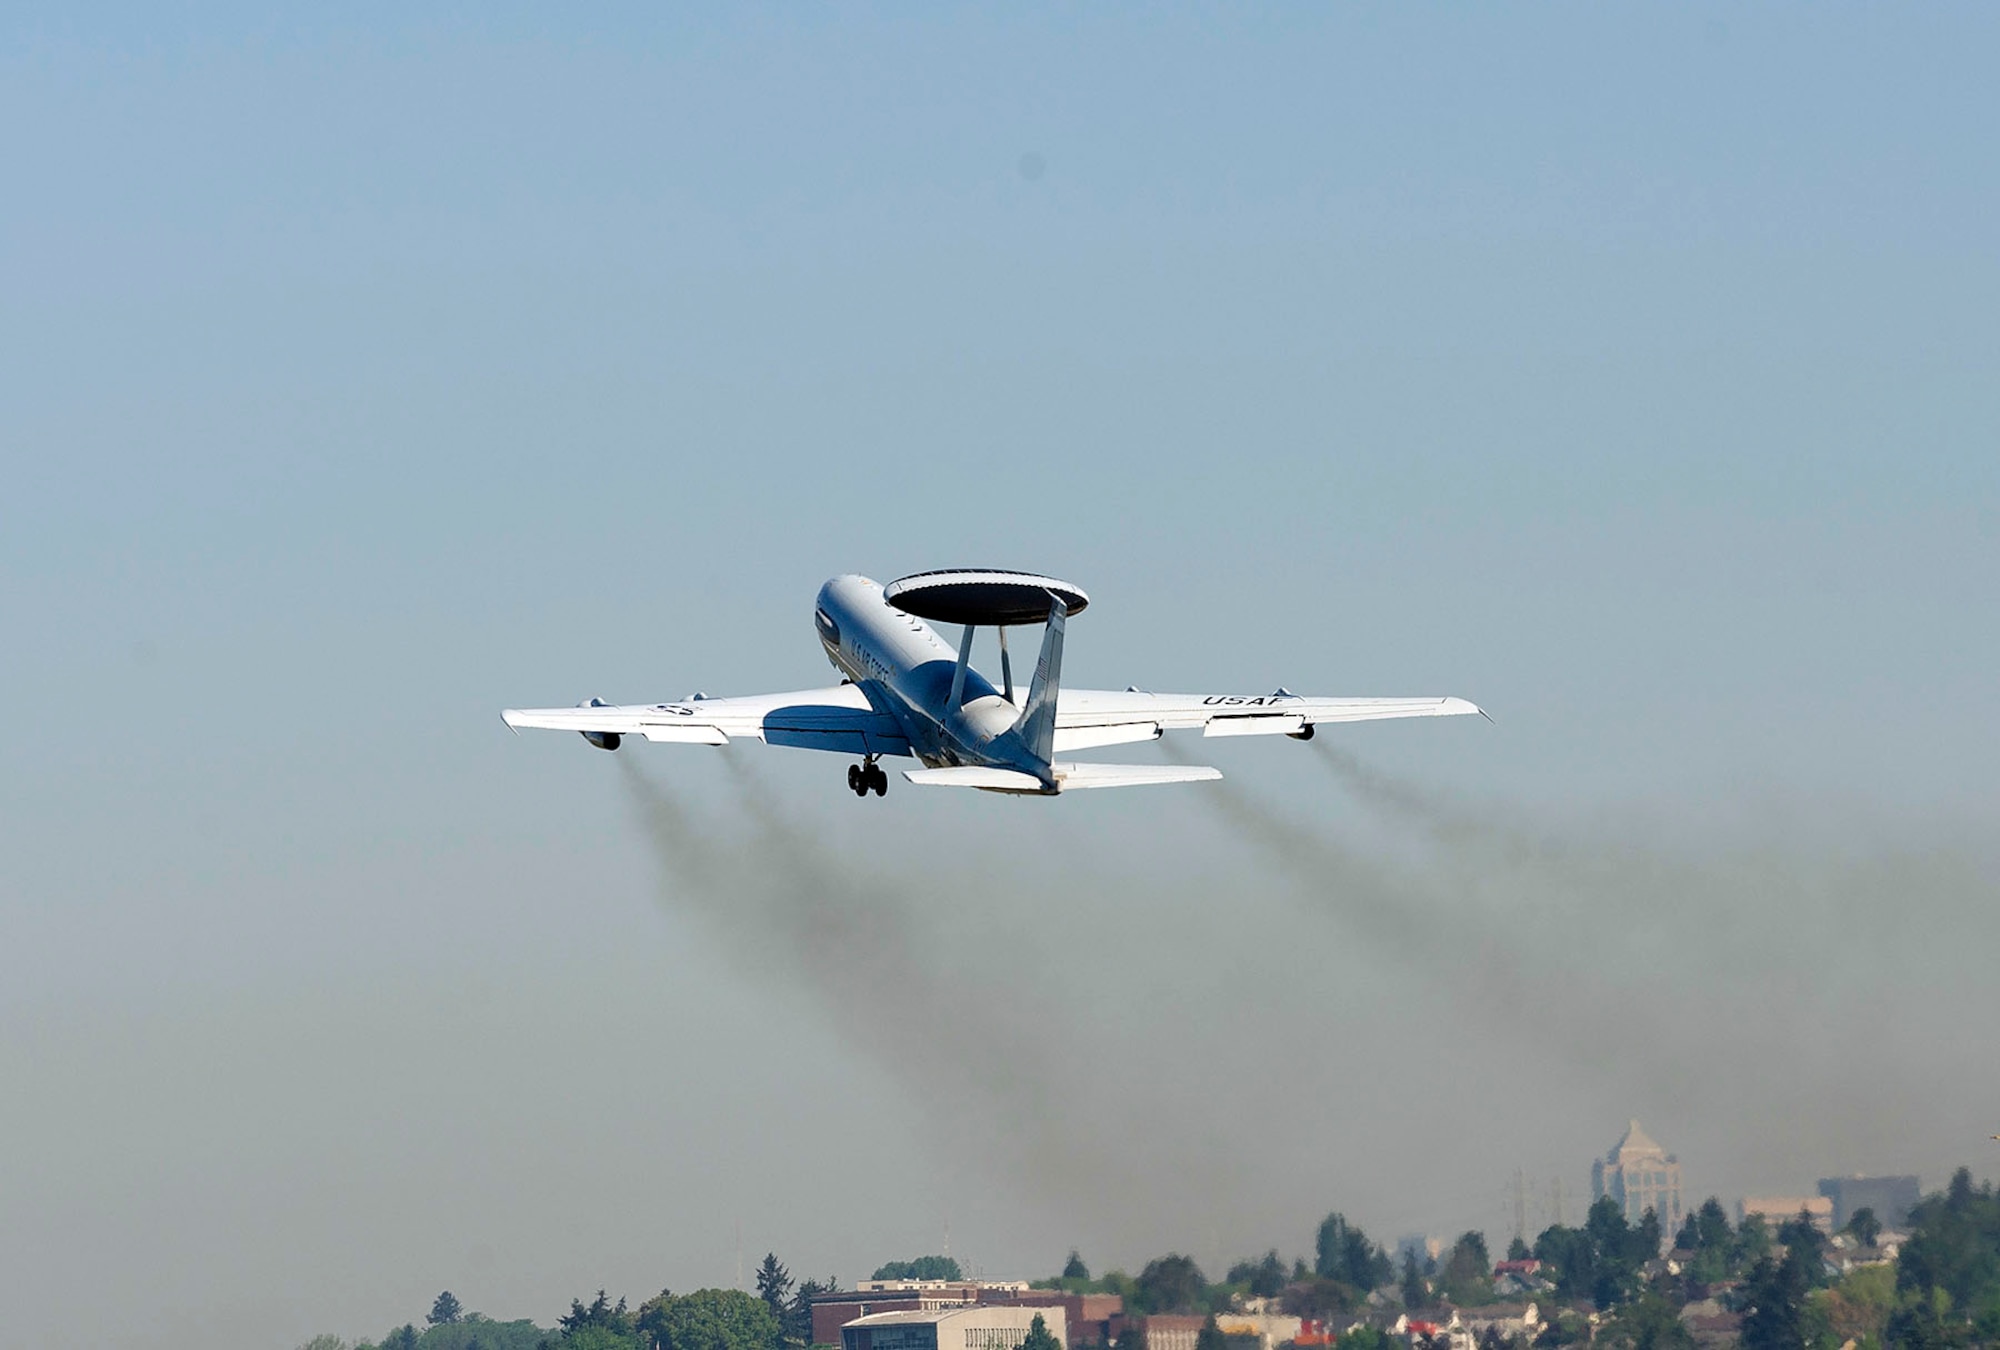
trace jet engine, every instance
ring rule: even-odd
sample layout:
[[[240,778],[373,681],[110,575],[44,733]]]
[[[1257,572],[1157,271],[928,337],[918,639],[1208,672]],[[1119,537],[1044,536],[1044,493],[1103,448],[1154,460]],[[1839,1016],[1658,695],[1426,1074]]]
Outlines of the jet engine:
[[[596,748],[608,751],[617,751],[622,743],[622,734],[617,732],[586,731],[578,732],[587,742]],[[576,705],[580,707],[603,707],[610,706],[600,698],[594,696]]]

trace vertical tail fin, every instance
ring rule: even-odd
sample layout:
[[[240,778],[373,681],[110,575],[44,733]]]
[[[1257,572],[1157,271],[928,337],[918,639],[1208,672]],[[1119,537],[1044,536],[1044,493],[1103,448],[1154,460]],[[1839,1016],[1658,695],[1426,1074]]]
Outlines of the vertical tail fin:
[[[1050,612],[1040,654],[1026,702],[1015,728],[1026,749],[1042,764],[1047,765],[1052,759],[1065,623],[1068,610],[1061,599],[1052,595]]]

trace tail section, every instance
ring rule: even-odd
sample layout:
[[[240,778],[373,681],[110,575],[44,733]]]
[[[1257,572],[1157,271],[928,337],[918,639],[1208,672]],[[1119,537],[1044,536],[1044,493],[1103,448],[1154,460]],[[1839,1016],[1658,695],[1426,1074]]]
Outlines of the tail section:
[[[1052,758],[1065,624],[1068,611],[1063,601],[1052,594],[1050,610],[1042,646],[1026,703],[1014,729],[1024,746],[1039,764],[1048,765]]]

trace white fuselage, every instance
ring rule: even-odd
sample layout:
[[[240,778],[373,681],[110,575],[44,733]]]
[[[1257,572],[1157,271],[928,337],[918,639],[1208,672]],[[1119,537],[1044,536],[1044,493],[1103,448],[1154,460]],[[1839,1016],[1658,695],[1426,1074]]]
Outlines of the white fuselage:
[[[878,711],[893,715],[902,726],[917,757],[928,766],[1021,764],[1024,756],[1017,737],[1009,735],[1022,710],[975,670],[966,669],[959,708],[949,706],[958,653],[924,622],[889,605],[881,585],[865,576],[844,575],[827,581],[818,594],[814,624],[831,664],[866,692]]]

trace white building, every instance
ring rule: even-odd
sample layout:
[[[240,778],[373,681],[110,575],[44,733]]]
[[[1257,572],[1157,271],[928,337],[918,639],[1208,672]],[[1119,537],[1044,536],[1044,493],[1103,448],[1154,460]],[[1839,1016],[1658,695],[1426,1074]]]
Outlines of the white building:
[[[910,1309],[871,1314],[848,1322],[841,1328],[842,1350],[1019,1350],[1038,1315],[1059,1343],[1067,1347],[1067,1318],[1063,1307],[1016,1306],[993,1304],[972,1304],[931,1309]]]
[[[1618,1202],[1628,1223],[1637,1225],[1648,1208],[1654,1211],[1661,1226],[1663,1242],[1671,1242],[1684,1222],[1679,1162],[1646,1134],[1635,1118],[1622,1138],[1604,1158],[1593,1163],[1592,1178],[1594,1200],[1608,1196]]]

